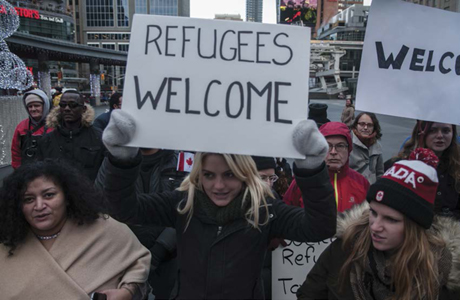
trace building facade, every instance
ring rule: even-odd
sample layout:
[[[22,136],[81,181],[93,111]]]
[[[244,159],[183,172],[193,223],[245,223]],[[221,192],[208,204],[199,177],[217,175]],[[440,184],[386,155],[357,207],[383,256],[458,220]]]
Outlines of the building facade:
[[[134,14],[147,14],[190,17],[190,0],[85,0],[67,0],[74,13],[76,24],[76,38],[77,42],[91,46],[101,48],[127,52],[129,48],[130,33]],[[101,71],[104,74],[102,82],[102,89],[105,90],[122,88],[124,81],[125,67],[104,66]]]
[[[320,27],[328,23],[330,19],[338,13],[338,3],[337,1],[325,0],[318,0],[317,3],[317,17],[315,31],[316,33]]]
[[[12,1],[7,1],[13,6],[19,15],[20,25],[17,31],[33,35],[60,40],[73,42],[75,39],[75,21],[72,13],[66,2],[57,0],[55,1],[50,0],[46,1]],[[79,82],[86,80],[79,77],[76,68],[76,64],[69,62],[57,62],[51,61],[47,66],[49,70],[51,78],[51,84],[55,85],[59,80],[63,79],[64,74],[70,86],[77,86]],[[32,73],[35,80],[37,80],[39,67],[38,60],[34,59],[23,59],[24,63]]]
[[[404,1],[422,5],[431,7],[445,10],[455,12],[460,12],[460,9],[459,0],[404,0]]]
[[[263,0],[246,0],[246,21],[251,22],[259,22],[261,23],[263,19]]]
[[[358,4],[356,5],[361,5],[363,4],[363,0],[338,0],[338,12],[341,12],[346,9],[352,6],[353,5]]]

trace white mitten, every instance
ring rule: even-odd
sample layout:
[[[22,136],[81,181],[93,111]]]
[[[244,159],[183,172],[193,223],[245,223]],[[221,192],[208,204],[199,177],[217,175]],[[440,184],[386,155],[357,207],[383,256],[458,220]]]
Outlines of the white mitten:
[[[119,109],[116,109],[112,111],[109,123],[108,124],[103,133],[103,142],[106,147],[111,154],[116,158],[122,160],[129,160],[135,157],[139,150],[137,147],[132,147],[122,146],[131,141],[136,129],[135,121],[134,120],[129,113],[126,112]]]
[[[322,164],[326,157],[328,152],[328,144],[325,138],[319,131],[315,122],[311,120],[304,120],[297,124],[293,133],[293,142],[294,146],[298,151],[306,156],[306,159],[296,159],[295,162],[297,167],[303,169],[314,169],[318,167]]]

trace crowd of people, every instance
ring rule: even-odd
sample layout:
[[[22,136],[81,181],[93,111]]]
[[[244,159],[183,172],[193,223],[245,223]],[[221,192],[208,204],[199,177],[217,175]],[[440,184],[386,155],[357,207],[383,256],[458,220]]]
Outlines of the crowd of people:
[[[293,146],[306,158],[296,159],[291,166],[284,158],[278,158],[196,152],[190,174],[178,168],[178,151],[123,146],[135,135],[137,125],[132,116],[121,110],[123,95],[114,92],[109,102],[110,110],[96,118],[94,110],[77,91],[67,90],[50,100],[43,91],[36,89],[23,94],[23,102],[29,117],[19,123],[14,133],[11,150],[14,173],[5,179],[0,194],[0,283],[2,298],[10,299],[78,299],[100,296],[109,299],[146,299],[150,293],[158,299],[271,299],[271,251],[286,244],[284,239],[301,242],[318,242],[331,237],[337,238],[323,253],[297,292],[298,299],[460,299],[460,158],[455,125],[420,120],[416,122],[412,133],[395,156],[384,161],[381,140],[383,131],[375,114],[368,112],[355,113],[352,97],[347,97],[340,122],[328,120],[326,104],[310,104],[309,118],[296,125],[292,138]]]

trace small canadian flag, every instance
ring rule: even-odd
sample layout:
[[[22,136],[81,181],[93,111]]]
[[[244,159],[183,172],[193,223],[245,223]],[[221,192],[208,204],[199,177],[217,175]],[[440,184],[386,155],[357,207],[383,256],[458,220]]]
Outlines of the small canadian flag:
[[[179,154],[178,158],[177,171],[191,172],[193,166],[194,158],[194,154],[190,152],[185,152],[181,151]]]

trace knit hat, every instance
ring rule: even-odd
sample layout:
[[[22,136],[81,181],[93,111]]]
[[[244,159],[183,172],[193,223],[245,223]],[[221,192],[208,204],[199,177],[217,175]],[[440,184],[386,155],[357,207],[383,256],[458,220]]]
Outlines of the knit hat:
[[[437,157],[431,150],[423,149],[423,152],[417,148],[412,156],[419,160],[402,160],[397,162],[380,178],[370,187],[367,196],[367,202],[376,201],[386,205],[402,213],[415,222],[426,229],[430,228],[433,221],[434,214],[433,209],[438,183],[437,172],[432,166]],[[428,161],[428,164],[422,161]]]
[[[317,103],[311,103],[309,106],[308,120],[309,119],[313,120],[317,124],[318,128],[322,125],[330,121],[327,117],[327,112],[328,106],[327,104]]]
[[[31,103],[34,102],[39,102],[44,103],[44,100],[37,95],[35,94],[28,94],[25,99],[25,104],[26,106]]]
[[[276,165],[275,161],[273,157],[268,157],[252,156],[253,159],[256,165],[258,171],[269,169],[276,169]]]

